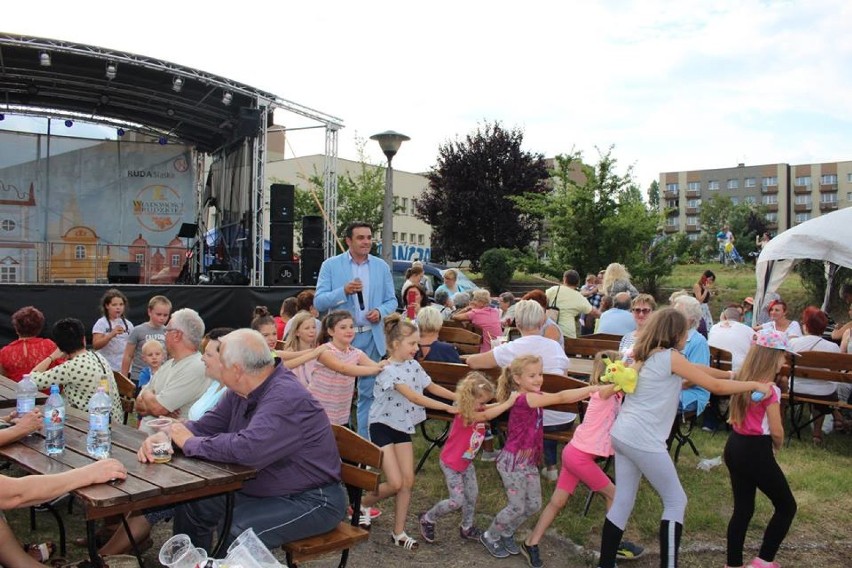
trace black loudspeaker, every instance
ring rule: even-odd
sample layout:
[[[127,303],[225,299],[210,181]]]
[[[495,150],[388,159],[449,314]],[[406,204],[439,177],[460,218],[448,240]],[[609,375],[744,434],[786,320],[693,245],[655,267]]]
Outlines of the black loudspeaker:
[[[273,261],[291,261],[293,258],[294,232],[294,225],[291,223],[272,223],[270,226],[270,259]]]
[[[324,260],[324,250],[316,248],[303,248],[301,252],[301,284],[308,286],[314,286],[316,285],[320,268]]]
[[[265,286],[291,286],[298,285],[299,281],[299,262],[287,261],[289,262],[269,262],[265,263]]]
[[[320,216],[304,216],[302,219],[302,241],[301,245],[303,249],[319,249],[323,248],[323,231],[324,233],[323,218]]]
[[[140,284],[141,267],[139,263],[135,262],[109,262],[107,276],[109,284]]]
[[[234,134],[237,138],[254,137],[258,134],[261,122],[261,110],[248,107],[240,107]]]
[[[295,189],[293,185],[277,184],[272,184],[270,188],[270,223],[294,223],[295,193]]]

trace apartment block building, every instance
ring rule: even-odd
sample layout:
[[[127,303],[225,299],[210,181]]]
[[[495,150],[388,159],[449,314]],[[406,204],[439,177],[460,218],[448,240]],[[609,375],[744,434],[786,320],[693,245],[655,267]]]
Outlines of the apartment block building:
[[[784,163],[748,166],[744,164],[729,168],[660,173],[661,207],[667,213],[665,227],[667,233],[684,232],[690,239],[696,239],[701,232],[700,217],[701,205],[717,195],[729,196],[735,204],[746,202],[765,205],[767,210],[766,217],[769,229],[774,235],[819,215],[852,204],[852,161],[792,165]],[[707,230],[718,231],[714,227]]]

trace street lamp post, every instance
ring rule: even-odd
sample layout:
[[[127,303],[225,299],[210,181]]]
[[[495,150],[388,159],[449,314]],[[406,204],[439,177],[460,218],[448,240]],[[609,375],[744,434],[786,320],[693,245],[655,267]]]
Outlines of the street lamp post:
[[[393,271],[393,255],[392,242],[393,220],[393,177],[392,160],[403,142],[411,139],[407,136],[391,130],[370,136],[370,140],[376,140],[379,144],[388,161],[383,207],[382,238],[382,257],[388,264]]]

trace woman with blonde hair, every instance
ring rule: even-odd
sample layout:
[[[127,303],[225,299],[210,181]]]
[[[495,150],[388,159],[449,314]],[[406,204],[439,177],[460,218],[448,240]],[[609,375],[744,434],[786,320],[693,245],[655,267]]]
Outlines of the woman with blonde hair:
[[[640,293],[632,284],[630,280],[631,276],[626,267],[619,263],[612,263],[607,266],[602,283],[603,294],[612,297],[621,292],[629,292],[632,300]]]
[[[463,363],[458,353],[453,345],[445,342],[439,341],[438,337],[443,324],[443,318],[436,308],[429,306],[420,309],[416,317],[416,323],[419,330],[419,347],[418,352],[415,356],[416,360],[457,363]]]

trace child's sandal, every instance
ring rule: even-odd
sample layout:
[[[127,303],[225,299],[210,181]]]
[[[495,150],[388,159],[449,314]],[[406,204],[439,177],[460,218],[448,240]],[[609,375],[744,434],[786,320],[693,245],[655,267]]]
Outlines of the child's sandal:
[[[47,562],[56,550],[56,545],[51,541],[45,541],[47,542],[32,544],[24,544],[23,547],[27,554],[40,563]]]
[[[398,535],[391,533],[392,540],[395,546],[402,547],[408,550],[416,550],[419,546],[419,542],[407,535],[405,531]]]

